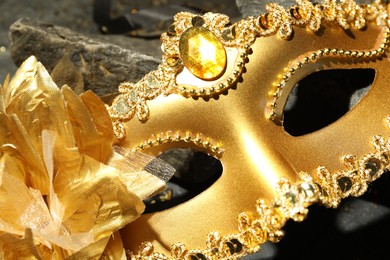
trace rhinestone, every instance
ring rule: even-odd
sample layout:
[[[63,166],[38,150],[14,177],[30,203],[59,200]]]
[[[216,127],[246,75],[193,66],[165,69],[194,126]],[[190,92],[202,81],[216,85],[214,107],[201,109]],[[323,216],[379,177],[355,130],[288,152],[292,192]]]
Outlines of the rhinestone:
[[[121,115],[125,115],[129,112],[131,108],[127,101],[123,99],[119,100],[116,104],[115,109],[117,113]]]
[[[338,179],[337,182],[342,192],[344,193],[350,190],[351,189],[353,184],[351,179],[347,177],[342,177]]]
[[[364,164],[364,168],[365,172],[369,174],[371,177],[375,177],[377,174],[377,173],[381,171],[382,165],[381,161],[377,158],[371,157],[373,158],[369,158]]]
[[[174,26],[173,24],[169,26],[168,29],[167,34],[170,36],[175,36],[176,34],[175,24]]]
[[[183,33],[179,41],[179,52],[184,64],[193,75],[205,80],[210,80],[219,77],[224,71],[226,66],[227,60],[225,49],[221,42],[212,32],[205,28],[201,27],[192,27]]]
[[[233,30],[231,29],[225,29],[222,33],[222,38],[226,41],[230,41],[235,39],[233,32]]]
[[[271,27],[272,25],[272,20],[269,14],[270,13],[266,13],[262,15],[259,18],[259,24],[261,28],[265,30]]]
[[[130,99],[133,103],[137,103],[138,99],[137,92],[135,90],[131,90],[130,93]]]
[[[148,95],[152,90],[152,89],[156,89],[161,87],[161,85],[158,79],[153,75],[148,75],[146,78],[146,82],[147,86],[145,86],[145,91]]]
[[[292,204],[296,204],[297,203],[297,199],[296,194],[295,194],[291,192],[287,192],[283,195],[288,199],[289,199],[289,200]]]
[[[194,27],[199,27],[203,26],[205,22],[203,18],[199,16],[196,16],[192,18],[191,22]]]
[[[323,189],[321,185],[317,183],[315,183],[316,186],[319,191],[319,193],[323,196],[327,197],[328,195],[327,191],[324,189]]]
[[[236,34],[237,28],[237,26],[233,26],[231,29],[231,33],[234,38],[236,38],[237,32]]]
[[[299,188],[300,193],[304,194],[306,199],[310,199],[315,197],[316,194],[315,191],[314,187],[310,184],[306,183],[302,183]]]
[[[225,250],[228,249],[230,254],[232,255],[238,253],[240,253],[242,251],[243,247],[242,243],[237,239],[234,238],[229,241],[225,242],[225,245],[228,247],[225,247]]]
[[[294,7],[296,8],[292,8],[290,9],[290,13],[295,19],[299,20],[302,19],[302,15],[301,17],[299,10],[299,7]]]
[[[197,254],[191,254],[190,257],[191,260],[207,260],[206,256],[204,254],[200,253],[195,253]]]

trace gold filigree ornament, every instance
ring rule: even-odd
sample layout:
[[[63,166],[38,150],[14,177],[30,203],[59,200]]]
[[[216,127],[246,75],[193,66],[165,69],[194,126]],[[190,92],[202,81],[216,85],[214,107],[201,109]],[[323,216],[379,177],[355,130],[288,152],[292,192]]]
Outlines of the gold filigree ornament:
[[[363,195],[368,184],[382,175],[389,167],[390,142],[383,137],[389,134],[388,128],[390,64],[387,54],[390,36],[388,6],[378,1],[368,4],[357,4],[351,0],[340,1],[328,0],[315,4],[306,0],[298,0],[295,6],[286,9],[275,3],[266,4],[267,12],[257,17],[249,17],[232,24],[225,15],[214,13],[199,15],[178,12],[169,31],[161,36],[163,57],[161,65],[136,83],[124,83],[119,86],[120,93],[108,107],[120,145],[156,155],[173,147],[188,147],[206,152],[220,159],[223,166],[222,176],[208,189],[192,199],[172,208],[142,216],[121,231],[125,246],[131,250],[131,259],[235,259],[259,250],[261,244],[268,241],[277,242],[283,235],[282,229],[287,220],[303,221],[311,204],[317,203],[330,207],[337,207],[343,197]],[[301,136],[291,136],[283,128],[283,109],[290,93],[298,81],[312,73],[322,70],[368,68],[375,70],[375,78],[370,90],[354,108],[337,121],[317,131]]]

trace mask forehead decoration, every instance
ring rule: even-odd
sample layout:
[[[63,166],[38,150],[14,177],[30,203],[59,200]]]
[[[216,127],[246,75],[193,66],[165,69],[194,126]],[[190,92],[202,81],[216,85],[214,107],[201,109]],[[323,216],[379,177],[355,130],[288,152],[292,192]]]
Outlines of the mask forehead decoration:
[[[366,5],[359,5],[349,0],[338,2],[330,0],[317,4],[302,0],[287,10],[274,2],[266,5],[267,13],[230,24],[228,16],[208,12],[202,16],[189,13],[178,13],[168,31],[161,36],[164,55],[160,66],[136,83],[123,82],[119,87],[120,93],[108,107],[119,144],[156,155],[171,148],[188,147],[203,151],[220,159],[223,166],[222,176],[209,188],[194,198],[170,209],[144,215],[123,230],[124,245],[134,252],[133,257],[208,259],[233,259],[258,251],[261,244],[268,241],[277,242],[283,235],[282,228],[288,219],[300,221],[306,217],[310,205],[317,202],[327,207],[337,207],[342,199],[349,196],[360,196],[366,191],[367,185],[389,169],[389,142],[384,138],[388,133],[388,87],[390,68],[387,53],[390,36],[388,6],[377,2]],[[320,130],[298,137],[289,135],[283,128],[283,110],[290,92],[299,80],[317,71],[332,69],[347,69],[368,68],[375,70],[375,78],[370,90],[360,102],[342,118]]]

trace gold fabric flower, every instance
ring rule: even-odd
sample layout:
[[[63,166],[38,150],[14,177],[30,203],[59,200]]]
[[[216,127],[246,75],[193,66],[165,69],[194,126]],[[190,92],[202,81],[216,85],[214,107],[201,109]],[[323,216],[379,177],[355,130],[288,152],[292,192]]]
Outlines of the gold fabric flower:
[[[35,259],[119,259],[125,257],[118,230],[138,217],[145,210],[142,200],[165,188],[165,181],[142,169],[152,158],[138,154],[136,158],[130,158],[129,152],[122,149],[113,149],[115,140],[111,120],[102,101],[90,91],[85,92],[78,96],[66,85],[59,89],[41,63],[32,56],[21,65],[10,82],[8,77],[0,92],[0,259],[30,258]]]

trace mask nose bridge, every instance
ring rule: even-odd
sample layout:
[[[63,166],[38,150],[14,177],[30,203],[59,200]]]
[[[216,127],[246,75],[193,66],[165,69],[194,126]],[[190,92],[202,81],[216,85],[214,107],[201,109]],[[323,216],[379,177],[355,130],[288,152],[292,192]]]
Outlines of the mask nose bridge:
[[[275,186],[277,181],[283,177],[293,182],[299,177],[276,144],[278,139],[282,141],[284,133],[283,129],[264,117],[260,99],[264,99],[267,89],[253,84],[260,80],[247,80],[244,73],[242,83],[238,83],[236,90],[229,90],[228,95],[221,95],[216,99],[202,100],[173,95],[149,102],[151,117],[143,124],[134,119],[126,124],[128,136],[123,146],[132,147],[147,140],[150,135],[170,130],[174,133],[178,129],[185,135],[185,131],[190,131],[194,134],[201,133],[204,141],[209,137],[212,142],[219,143],[223,153],[218,157],[221,161],[223,168],[222,176],[207,189],[192,199],[172,208],[160,212],[143,215],[140,220],[130,224],[127,230],[129,235],[126,240],[130,247],[137,246],[143,241],[156,239],[155,234],[159,233],[158,243],[162,250],[169,248],[171,241],[186,241],[187,246],[196,247],[204,243],[204,239],[210,231],[210,226],[224,234],[234,233],[237,228],[237,214],[244,211],[256,212],[255,204],[257,199],[271,200],[276,194]],[[187,147],[211,153],[210,149],[192,142],[179,141],[148,147],[143,151],[156,155],[168,149],[178,147]],[[271,75],[260,74],[267,83],[272,79]],[[197,235],[188,240],[188,233]],[[133,232],[138,233],[137,237],[130,237]],[[182,232],[184,227],[188,232]],[[204,223],[199,225],[194,223]]]
[[[275,148],[274,140],[284,134],[282,129],[263,117],[260,109],[256,111],[244,110],[242,102],[248,103],[248,100],[237,93],[233,92],[224,98],[206,101],[180,97],[174,97],[170,100],[165,99],[160,102],[151,102],[150,106],[153,116],[144,124],[134,121],[128,124],[129,142],[137,142],[154,132],[150,129],[179,129],[183,130],[188,129],[214,137],[216,141],[220,141],[221,147],[224,151],[220,157],[223,167],[222,176],[210,187],[194,198],[175,207],[160,212],[143,215],[140,220],[130,224],[126,229],[125,239],[128,247],[134,249],[143,241],[152,241],[156,239],[156,247],[165,251],[173,241],[185,241],[189,247],[199,246],[210,231],[210,226],[224,234],[234,233],[237,228],[237,213],[245,211],[256,212],[255,204],[257,199],[271,200],[276,195],[275,186],[277,181],[282,177],[295,181],[298,177],[293,169],[279,150]],[[175,147],[186,147],[197,148],[195,143],[180,141],[145,149],[145,152],[156,154],[160,151]],[[206,106],[209,112],[213,110],[219,116],[213,117],[210,113],[206,113]],[[173,116],[177,116],[162,126],[161,122]],[[228,116],[224,113],[231,110],[236,111]],[[237,104],[238,100],[232,97],[240,97],[241,104]],[[246,89],[244,85],[239,85],[237,89]],[[188,234],[198,234],[193,236],[188,240]],[[134,132],[136,136],[131,136],[130,132]],[[130,236],[137,232],[137,237]],[[245,115],[251,111],[251,116]]]

